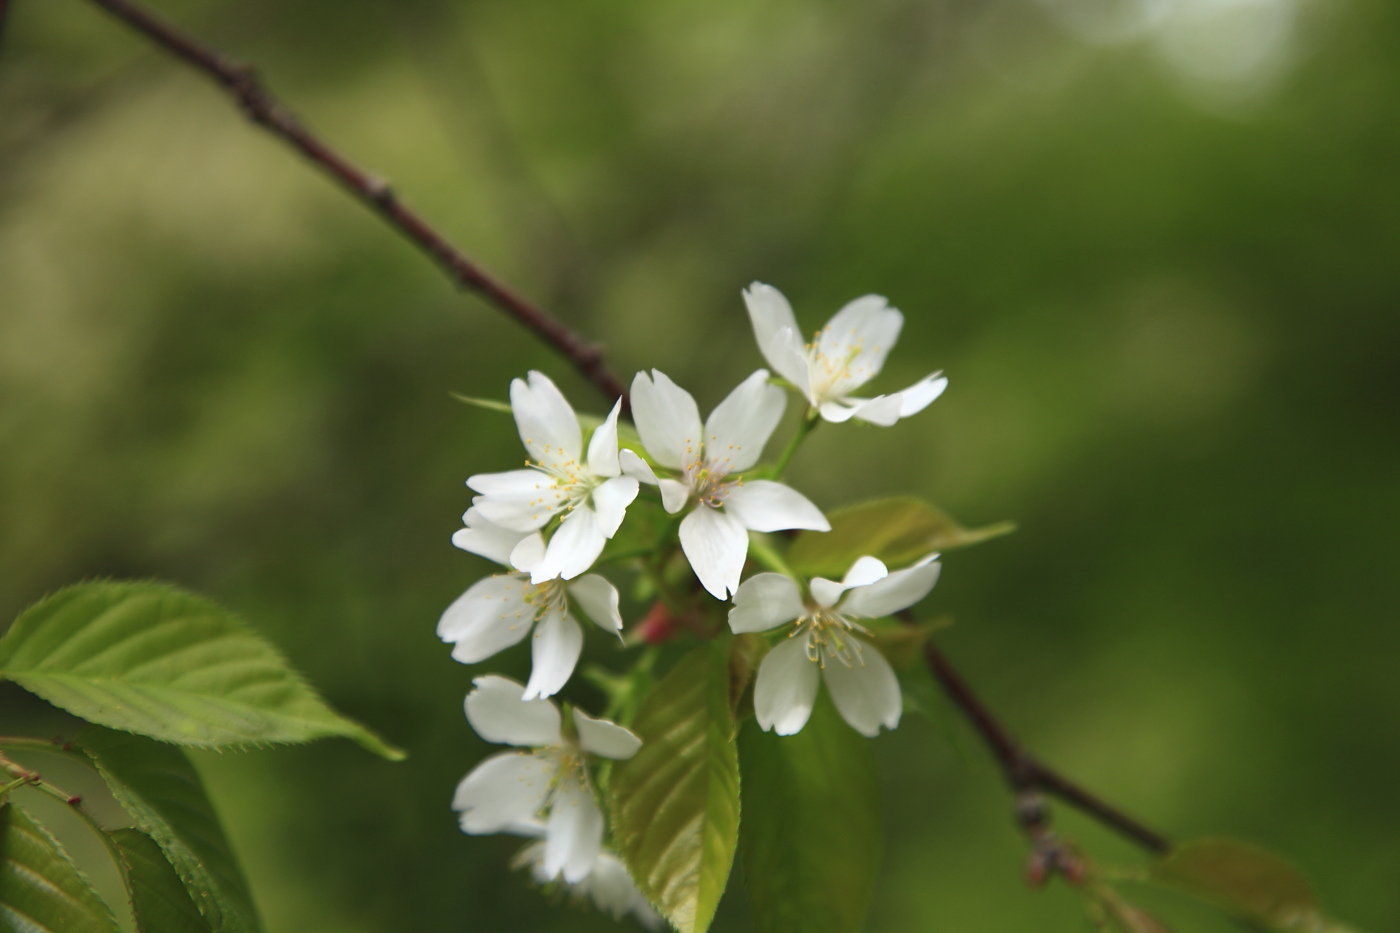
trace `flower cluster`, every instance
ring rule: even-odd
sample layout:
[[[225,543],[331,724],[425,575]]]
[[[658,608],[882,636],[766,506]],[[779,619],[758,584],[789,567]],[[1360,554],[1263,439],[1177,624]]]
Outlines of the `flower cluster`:
[[[870,397],[852,395],[879,372],[902,327],[903,316],[878,295],[851,301],[805,344],[788,301],[772,286],[753,283],[743,295],[760,351],[778,379],[762,368],[745,379],[703,419],[693,396],[658,369],[636,374],[629,399],[635,434],[620,431],[621,398],[601,422],[583,422],[551,379],[536,371],[510,385],[510,408],[529,458],[521,469],[472,475],[466,482],[476,494],[452,543],[505,568],[469,587],[442,615],[437,631],[459,662],[479,663],[531,636],[532,668],[525,686],[494,674],[478,677],[465,705],[467,720],[483,739],[520,748],[481,762],[459,785],[453,802],[465,833],[510,833],[531,838],[519,860],[541,884],[559,883],[617,916],[630,912],[648,926],[659,919],[604,841],[604,818],[595,794],[594,759],[630,759],[643,740],[622,726],[549,701],[570,680],[582,652],[585,619],[620,638],[623,627],[618,590],[595,567],[617,562],[608,549],[639,497],[659,504],[663,532],[643,550],[648,584],[660,597],[677,601],[668,559],[681,554],[702,591],[730,606],[726,621],[734,634],[784,631],[759,664],[753,690],[754,715],[761,728],[788,736],[802,729],[811,714],[820,682],[849,726],[870,737],[898,724],[903,705],[899,685],[866,624],[919,602],[936,584],[940,568],[933,555],[893,572],[873,556],[857,559],[841,581],[795,578],[768,547],[751,546],[751,532],[831,531],[820,508],[778,478],[797,444],[817,423],[857,421],[885,427],[922,410],[944,391],[948,381],[936,372],[900,392]],[[764,450],[786,413],[787,387],[806,401],[806,416],[778,465],[761,465]],[[751,556],[766,569],[744,578]]]

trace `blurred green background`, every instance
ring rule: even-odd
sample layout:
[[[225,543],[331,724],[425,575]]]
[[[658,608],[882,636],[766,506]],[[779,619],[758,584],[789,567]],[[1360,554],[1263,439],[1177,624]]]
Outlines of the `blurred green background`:
[[[1033,750],[1169,834],[1230,833],[1268,846],[1305,868],[1334,912],[1371,932],[1400,924],[1395,576],[1400,318],[1400,7],[1389,0],[953,0],[624,2],[299,0],[295,3],[166,2],[159,8],[215,45],[251,62],[309,124],[377,173],[484,265],[604,344],[619,372],[661,367],[710,407],[760,362],[738,294],[754,278],[779,286],[813,330],[848,298],[879,291],[907,313],[906,331],[879,387],[897,388],[938,367],[952,377],[946,398],[897,429],[817,432],[790,476],[822,506],[906,490],[931,498],[971,525],[1013,517],[1018,534],[951,557],[927,608],[958,620],[941,642]],[[211,595],[269,633],[335,704],[411,750],[406,765],[385,764],[344,743],[200,759],[271,930],[614,930],[604,917],[549,905],[506,865],[518,842],[460,835],[448,805],[455,782],[484,754],[459,705],[474,672],[525,673],[523,651],[474,670],[454,663],[433,632],[438,613],[488,566],[448,544],[468,499],[467,474],[513,467],[523,457],[510,420],[453,402],[449,392],[502,397],[510,377],[543,368],[584,408],[602,401],[520,329],[450,285],[403,241],[242,117],[208,84],[85,2],[15,0],[0,63],[0,619],[85,576],[161,577]],[[1082,931],[1087,924],[1069,889],[1027,890],[1007,797],[980,747],[946,709],[877,740],[890,834],[871,930]],[[1057,825],[1109,862],[1135,855],[1060,807]],[[16,730],[35,707],[6,687],[0,729]],[[1180,931],[1227,929],[1205,912],[1184,910]],[[732,902],[716,928],[748,929]],[[592,640],[592,659],[615,664],[612,648]]]

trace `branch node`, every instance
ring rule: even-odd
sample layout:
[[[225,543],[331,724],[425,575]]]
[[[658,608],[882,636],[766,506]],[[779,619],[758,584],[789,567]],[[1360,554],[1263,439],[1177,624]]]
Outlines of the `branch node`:
[[[396,195],[391,183],[386,179],[375,176],[367,176],[365,182],[365,189],[370,198],[382,206],[388,206],[394,203],[396,199]]]
[[[1019,825],[1026,830],[1041,829],[1049,825],[1049,810],[1042,795],[1033,791],[1026,791],[1017,796],[1016,803],[1016,818]]]

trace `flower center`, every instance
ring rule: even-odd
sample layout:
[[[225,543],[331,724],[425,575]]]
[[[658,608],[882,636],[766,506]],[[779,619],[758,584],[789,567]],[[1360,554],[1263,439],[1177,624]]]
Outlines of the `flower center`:
[[[742,481],[737,479],[731,480],[727,479],[731,462],[729,457],[703,460],[695,459],[685,467],[683,475],[693,497],[698,503],[714,508],[720,508],[736,486],[742,485]]]
[[[818,331],[811,342],[805,347],[809,365],[809,380],[813,391],[819,399],[840,396],[870,380],[875,374],[875,370],[862,360],[865,352],[865,344],[859,340],[846,346],[846,353],[841,356],[828,355],[819,348],[822,332]]]
[[[854,620],[832,609],[818,606],[811,606],[808,613],[797,620],[789,637],[805,635],[807,658],[824,669],[828,659],[833,658],[848,668],[864,664],[862,653],[864,647],[860,639],[854,637],[853,633],[857,632],[869,636],[869,630]]]
[[[525,604],[532,613],[532,622],[537,622],[548,615],[567,612],[567,590],[563,581],[557,578],[535,585],[526,585],[523,597]],[[529,575],[522,575],[527,582]]]
[[[545,461],[525,460],[526,466],[541,472],[553,479],[552,486],[546,488],[536,504],[543,506],[552,514],[558,512],[569,512],[587,500],[591,493],[600,483],[602,478],[594,475],[579,461],[568,456],[563,448],[544,447],[544,452],[549,458]]]

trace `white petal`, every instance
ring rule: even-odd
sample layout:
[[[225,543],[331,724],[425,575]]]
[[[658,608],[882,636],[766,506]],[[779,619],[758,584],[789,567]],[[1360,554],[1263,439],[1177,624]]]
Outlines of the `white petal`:
[[[539,699],[524,700],[524,689],[518,682],[496,675],[485,675],[474,679],[475,688],[467,695],[465,705],[467,718],[477,733],[486,741],[528,747],[554,746],[562,742],[560,713],[551,701]]]
[[[566,882],[575,883],[583,879],[589,872],[600,851],[604,826],[602,813],[591,791],[573,774],[564,775],[555,794],[548,817],[544,866],[545,874],[552,879],[562,874]]]
[[[543,536],[537,531],[522,539],[511,551],[509,557],[510,564],[518,570],[527,573],[533,570],[544,558],[546,547]]]
[[[819,411],[822,419],[830,423],[843,423],[851,419],[859,408],[859,404],[846,404],[840,401],[832,400],[826,400],[819,403]],[[858,400],[861,404],[866,400]]]
[[[500,832],[507,833],[533,839],[543,839],[546,831],[545,823],[540,818],[532,818],[525,821],[514,822],[502,828]],[[540,846],[542,852],[542,844],[535,844]]]
[[[689,487],[685,484],[669,478],[658,478],[650,465],[634,452],[624,448],[620,453],[620,460],[624,474],[634,478],[640,482],[659,486],[664,508],[670,515],[679,511],[689,497]]]
[[[919,412],[943,393],[947,386],[947,379],[936,373],[902,391],[869,399],[846,397],[837,402],[824,403],[821,410],[828,421],[840,422],[852,418],[881,426],[889,426],[903,418]]]
[[[856,560],[843,578],[842,584],[847,587],[866,586],[884,578],[889,575],[888,569],[883,562],[872,556],[862,556]]]
[[[941,563],[932,562],[918,565],[891,573],[883,579],[864,587],[852,589],[842,601],[841,610],[857,617],[870,618],[881,618],[913,605],[925,597],[937,582],[941,569]]]
[[[601,425],[594,432],[588,444],[588,471],[596,476],[614,477],[619,475],[620,469],[618,454],[618,433],[617,426],[621,403],[620,398]]]
[[[619,920],[639,902],[646,903],[620,860],[609,852],[603,851],[597,858],[589,875],[580,886],[588,895],[599,910],[610,915],[615,920]]]
[[[543,841],[538,841],[528,845],[519,852],[516,857],[516,864],[527,866],[533,879],[537,884],[542,885],[549,883],[552,879],[545,875],[543,869],[545,845]],[[538,838],[542,840],[544,836],[543,823]]]
[[[809,582],[809,589],[814,600],[821,606],[825,608],[830,608],[847,588],[840,583],[823,577],[814,577]]]
[[[624,448],[619,451],[619,461],[622,472],[644,483],[654,485],[658,484],[658,478],[651,466],[637,453],[630,449]]]
[[[460,662],[470,664],[479,662],[521,641],[530,630],[534,620],[534,611],[524,600],[530,585],[521,575],[503,574],[481,579],[460,596],[445,610],[438,623],[437,634],[444,641],[454,644],[453,657]]]
[[[555,762],[549,758],[527,753],[504,753],[484,760],[457,785],[452,804],[453,809],[461,811],[460,823],[463,831],[474,834],[499,832],[509,827],[526,825],[532,822],[544,804],[557,770]]]
[[[532,640],[532,666],[531,675],[524,692],[524,699],[530,700],[554,695],[565,685],[572,674],[582,649],[582,630],[576,621],[564,612],[550,612],[536,626]]]
[[[623,624],[619,610],[619,594],[613,585],[599,574],[588,574],[571,581],[567,586],[569,594],[576,600],[586,616],[605,631],[620,632]]]
[[[938,373],[934,373],[917,383],[895,394],[900,400],[900,418],[908,417],[917,413],[943,394],[948,384],[947,378]]]
[[[819,577],[810,580],[810,589],[813,597],[821,606],[829,608],[835,604],[842,594],[853,587],[866,586],[888,576],[888,571],[885,565],[875,557],[865,556],[857,559],[840,583]]]
[[[531,582],[540,583],[556,578],[571,579],[588,570],[600,555],[606,540],[597,517],[593,510],[585,506],[579,506],[572,511],[549,540],[543,559],[531,569]]]
[[[735,593],[734,604],[728,615],[728,623],[732,631],[737,634],[765,631],[783,623],[792,621],[802,614],[804,609],[797,583],[781,573],[759,573],[744,581]]]
[[[771,730],[780,735],[790,735],[800,731],[810,717],[819,683],[818,665],[807,658],[805,637],[799,636],[786,639],[770,650],[761,663],[756,680],[754,694],[755,717],[763,730]]]
[[[704,588],[718,599],[727,600],[730,593],[737,590],[748,549],[748,536],[742,523],[732,516],[705,506],[699,506],[682,520],[679,530],[679,537],[684,553]]]
[[[788,300],[774,287],[754,281],[743,294],[758,345],[764,358],[775,371],[801,390],[807,387],[807,363],[800,331]]]
[[[575,725],[577,729],[580,747],[586,752],[615,760],[627,759],[633,756],[642,745],[641,739],[628,729],[604,719],[594,719],[575,708],[573,713]]]
[[[871,399],[860,402],[855,408],[852,415],[855,419],[879,426],[890,426],[899,420],[901,401],[897,395],[881,395]]]
[[[828,662],[822,673],[829,692],[839,712],[852,727],[866,736],[875,737],[881,725],[892,730],[898,725],[902,710],[902,697],[896,676],[886,659],[874,646],[867,643],[863,645],[862,662],[850,668],[834,660]]]
[[[668,514],[674,514],[682,509],[689,499],[690,489],[686,484],[670,479],[660,479],[659,485],[663,506]]]
[[[704,458],[719,477],[746,470],[758,462],[764,448],[781,418],[786,405],[786,396],[782,389],[768,383],[769,373],[765,370],[758,370],[742,382],[714,409],[705,425]]]
[[[627,508],[635,499],[638,494],[639,486],[638,480],[630,476],[614,476],[601,484],[592,491],[592,501],[599,523],[599,528],[606,538],[610,538],[615,534],[623,519]]]
[[[492,523],[508,529],[526,532],[536,530],[548,522],[561,500],[555,495],[556,483],[550,476],[537,470],[525,469],[506,472],[474,475],[467,480],[467,486],[482,494],[474,500],[474,506],[481,516]]]
[[[633,380],[631,398],[633,419],[646,449],[653,460],[665,467],[680,470],[699,457],[702,445],[702,427],[698,409],[692,396],[658,370],[653,370],[651,376],[639,372]]]
[[[512,381],[510,394],[512,410],[523,442],[533,458],[544,465],[557,466],[580,462],[582,451],[582,434],[575,412],[553,382],[537,370],[528,373],[528,381],[517,379]]]
[[[454,545],[471,553],[477,554],[504,565],[509,565],[509,556],[512,550],[527,533],[503,528],[486,520],[476,508],[472,506],[463,516],[465,527],[453,534],[452,541]]]
[[[762,532],[770,532],[788,529],[830,530],[830,525],[817,507],[802,495],[784,484],[765,480],[753,480],[737,486],[730,491],[724,503],[725,510],[736,518],[747,528]]]
[[[898,338],[903,322],[903,314],[889,306],[885,298],[877,295],[867,295],[850,302],[834,315],[823,330],[816,347],[820,359],[838,368],[829,377],[830,397],[838,397],[863,384],[880,371],[890,350]]]

